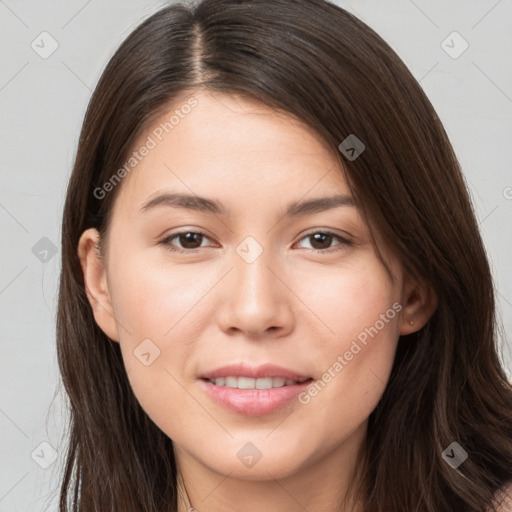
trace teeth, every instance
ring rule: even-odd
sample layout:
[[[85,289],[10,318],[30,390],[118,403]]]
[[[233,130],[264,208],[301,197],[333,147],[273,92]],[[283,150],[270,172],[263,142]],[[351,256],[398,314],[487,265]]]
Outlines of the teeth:
[[[225,379],[225,383],[224,385],[228,387],[238,387],[238,381],[237,377],[226,377]]]
[[[281,378],[257,378],[259,379],[244,377],[229,376],[227,377],[221,377],[209,381],[218,386],[222,386],[241,389],[269,389],[292,385],[297,383],[297,381]]]
[[[255,385],[256,389],[271,389],[273,386],[273,379],[271,378],[260,378],[258,379],[254,379],[255,381]]]

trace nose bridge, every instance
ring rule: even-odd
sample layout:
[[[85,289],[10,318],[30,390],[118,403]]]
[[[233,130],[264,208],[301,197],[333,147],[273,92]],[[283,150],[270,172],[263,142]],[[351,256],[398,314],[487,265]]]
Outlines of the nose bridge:
[[[233,267],[226,282],[226,299],[219,314],[219,321],[223,329],[237,329],[253,335],[263,332],[270,328],[281,328],[290,324],[291,314],[286,289],[276,276],[279,258],[269,247],[264,247],[252,237],[247,237],[237,246],[233,255]]]
[[[236,285],[236,289],[241,292],[240,299],[243,300],[273,302],[277,293],[279,293],[275,282],[276,278],[270,268],[275,267],[277,259],[268,243],[265,248],[251,236],[245,239],[237,246],[234,267],[234,277],[237,281]]]

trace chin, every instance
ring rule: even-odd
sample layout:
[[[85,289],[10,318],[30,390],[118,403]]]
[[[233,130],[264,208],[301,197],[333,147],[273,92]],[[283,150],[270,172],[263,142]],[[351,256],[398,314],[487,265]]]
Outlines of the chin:
[[[218,445],[218,451],[196,454],[195,457],[198,462],[212,471],[232,478],[251,481],[265,481],[286,478],[300,471],[307,462],[303,460],[304,448],[299,450],[293,446],[285,447],[281,446],[280,449],[274,449],[268,441],[265,445],[262,441],[254,444],[249,441],[240,442],[236,441],[230,447]],[[297,459],[300,453],[302,459]],[[260,448],[256,447],[257,443]]]

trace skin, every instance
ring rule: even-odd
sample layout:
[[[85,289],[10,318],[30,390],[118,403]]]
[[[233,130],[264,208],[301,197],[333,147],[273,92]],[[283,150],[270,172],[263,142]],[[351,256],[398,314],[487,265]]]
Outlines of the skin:
[[[122,180],[114,206],[103,256],[96,249],[99,235],[94,228],[83,232],[78,248],[89,298],[98,325],[115,343],[119,341],[131,386],[142,407],[158,427],[174,441],[177,462],[192,505],[199,511],[336,512],[359,463],[369,416],[381,398],[389,377],[399,336],[421,329],[433,312],[437,301],[431,289],[404,274],[402,267],[382,243],[380,248],[395,277],[394,284],[378,258],[362,216],[356,206],[342,206],[296,218],[283,218],[284,209],[292,201],[350,193],[335,154],[307,125],[245,97],[193,90],[198,105]],[[198,377],[204,372],[230,363],[249,362],[255,366],[270,362],[318,379],[349,349],[353,340],[366,328],[372,326],[397,302],[403,307],[306,405],[297,400],[267,415],[251,417],[225,409],[206,394]],[[164,191],[189,193],[219,200],[232,215],[224,216],[161,205],[141,212],[142,205]],[[250,264],[235,250],[248,235],[255,239],[263,252]],[[160,349],[159,356],[146,367],[133,353],[145,338]],[[261,459],[251,468],[242,463],[236,453],[249,441],[261,451]],[[348,245],[335,237],[319,242],[309,235],[327,230],[352,242]],[[139,148],[168,113],[139,136],[133,148]],[[205,233],[189,240],[167,237],[179,231]],[[183,97],[169,107],[170,114],[187,100]],[[170,245],[189,252],[171,252]],[[182,501],[180,512],[192,506]],[[360,510],[347,504],[343,511]]]

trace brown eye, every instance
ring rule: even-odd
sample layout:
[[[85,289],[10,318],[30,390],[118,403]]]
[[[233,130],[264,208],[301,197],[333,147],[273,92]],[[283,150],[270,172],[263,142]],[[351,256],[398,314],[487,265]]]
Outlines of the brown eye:
[[[178,234],[177,237],[181,244],[183,248],[188,249],[194,249],[200,247],[203,236],[202,234],[193,232],[188,232],[186,233]]]
[[[352,242],[334,233],[327,231],[318,231],[309,234],[302,238],[302,240],[309,240],[311,247],[315,252],[326,253],[332,252],[346,248],[348,246],[352,245]],[[336,239],[338,242],[332,250],[332,244]]]
[[[206,235],[200,232],[188,231],[183,231],[181,232],[175,233],[167,237],[160,243],[168,248],[169,250],[183,252],[190,251],[201,248],[201,244],[204,239],[210,240]],[[176,243],[172,242],[176,239],[180,245],[177,248]]]
[[[316,233],[309,236],[312,241],[312,247],[315,249],[324,249],[329,248],[330,244],[332,243],[333,237],[332,235],[324,233]]]

